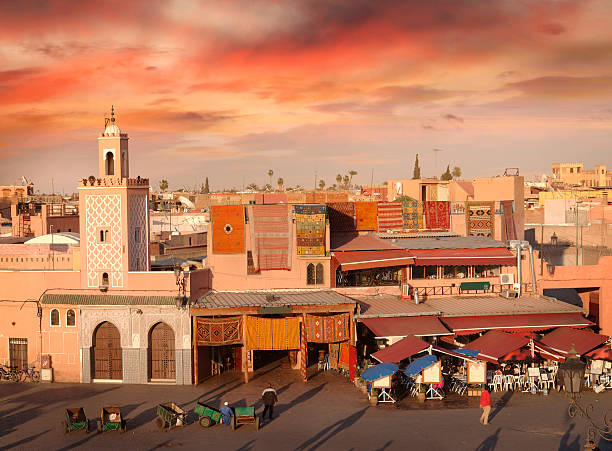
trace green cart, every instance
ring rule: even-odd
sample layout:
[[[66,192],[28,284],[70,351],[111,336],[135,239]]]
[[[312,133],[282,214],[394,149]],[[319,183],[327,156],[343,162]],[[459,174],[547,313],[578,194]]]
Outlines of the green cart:
[[[255,411],[254,407],[235,407],[235,413],[232,424],[232,428],[235,430],[239,425],[250,424],[255,425],[255,429],[259,431],[260,425],[260,418],[255,415]]]
[[[204,404],[197,402],[194,409],[194,413],[200,417],[198,421],[201,427],[206,428],[210,427],[220,422],[223,415],[222,415],[220,411]]]
[[[178,427],[184,427],[186,414],[184,410],[174,403],[167,402],[159,404],[156,409],[156,412],[158,416],[157,421],[157,425],[160,430],[166,429],[168,432],[171,428]]]
[[[83,430],[87,433],[89,433],[89,421],[86,417],[83,408],[66,408],[65,411],[65,420],[61,421],[61,426],[64,433],[68,434],[67,433],[80,430]]]
[[[102,408],[100,419],[97,422],[97,431],[100,433],[108,431],[114,431],[125,432],[127,429],[126,421],[121,417],[120,407],[116,406],[106,407]]]

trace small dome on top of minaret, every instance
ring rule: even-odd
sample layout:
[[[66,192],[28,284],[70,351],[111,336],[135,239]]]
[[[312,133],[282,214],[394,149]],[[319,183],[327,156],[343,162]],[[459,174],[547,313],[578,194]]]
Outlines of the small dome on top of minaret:
[[[119,128],[115,123],[114,110],[114,106],[112,106],[111,113],[111,118],[105,118],[105,128],[104,135],[117,135],[117,136],[121,134],[121,132]]]

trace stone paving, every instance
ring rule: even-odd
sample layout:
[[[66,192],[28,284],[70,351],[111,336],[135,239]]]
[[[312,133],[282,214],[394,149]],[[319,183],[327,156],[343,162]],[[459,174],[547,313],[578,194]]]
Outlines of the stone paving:
[[[369,407],[366,399],[352,384],[335,372],[319,373],[303,384],[296,371],[274,368],[260,374],[246,385],[240,377],[232,374],[215,377],[198,386],[0,383],[0,449],[123,449],[146,450],[173,448],[188,449],[199,448],[249,450],[312,450],[319,449],[342,450],[393,450],[397,449],[458,450],[582,450],[584,435],[584,422],[580,419],[571,420],[567,414],[567,400],[563,395],[555,392],[546,397],[523,394],[494,394],[491,424],[485,428],[478,423],[480,412],[475,401],[470,401],[466,407],[437,408],[431,403],[424,409],[415,410],[406,405],[400,409],[390,405]],[[236,430],[221,425],[206,429],[201,428],[191,413],[186,427],[164,432],[157,431],[155,407],[158,402],[172,401],[191,411],[197,399],[217,407],[226,400],[233,406],[255,405],[257,414],[262,412],[261,392],[268,382],[273,383],[279,394],[279,404],[275,410],[276,418],[256,432],[252,426],[243,426]],[[76,432],[65,435],[59,429],[65,407],[84,407],[88,418],[96,418],[102,406],[120,405],[124,416],[128,421],[128,431],[124,434],[109,432],[103,434]],[[585,401],[593,402],[596,414],[612,407],[612,392],[597,395],[589,391],[584,396]]]

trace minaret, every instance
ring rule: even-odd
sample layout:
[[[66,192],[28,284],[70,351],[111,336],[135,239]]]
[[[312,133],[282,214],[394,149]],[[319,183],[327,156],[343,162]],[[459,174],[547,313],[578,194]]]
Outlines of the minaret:
[[[98,138],[99,168],[99,177],[92,176],[79,180],[80,242],[81,264],[81,284],[83,288],[96,288],[102,292],[129,288],[129,272],[148,271],[150,267],[149,260],[149,221],[148,208],[149,180],[140,178],[129,178],[128,135],[121,132],[116,122],[113,106],[110,118],[105,118],[105,130]]]

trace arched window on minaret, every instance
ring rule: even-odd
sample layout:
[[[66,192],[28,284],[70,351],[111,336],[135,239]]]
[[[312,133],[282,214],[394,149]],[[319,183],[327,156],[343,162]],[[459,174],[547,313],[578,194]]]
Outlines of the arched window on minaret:
[[[107,152],[106,157],[106,175],[109,176],[114,175],[114,156],[112,152]]]

